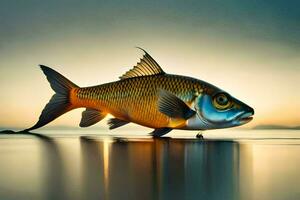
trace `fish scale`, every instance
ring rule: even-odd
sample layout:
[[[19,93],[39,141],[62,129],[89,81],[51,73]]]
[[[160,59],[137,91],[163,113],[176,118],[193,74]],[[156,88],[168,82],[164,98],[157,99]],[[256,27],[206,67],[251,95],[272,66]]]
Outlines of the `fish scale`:
[[[76,95],[77,99],[73,104],[78,107],[82,107],[83,106],[103,111],[111,114],[120,119],[131,121],[137,123],[153,128],[169,126],[169,117],[159,112],[157,104],[158,98],[158,93],[159,89],[168,91],[174,94],[188,103],[193,99],[195,93],[200,93],[202,87],[199,81],[189,77],[165,74],[166,75],[157,75],[131,78],[118,81],[93,87],[81,88],[78,90]]]

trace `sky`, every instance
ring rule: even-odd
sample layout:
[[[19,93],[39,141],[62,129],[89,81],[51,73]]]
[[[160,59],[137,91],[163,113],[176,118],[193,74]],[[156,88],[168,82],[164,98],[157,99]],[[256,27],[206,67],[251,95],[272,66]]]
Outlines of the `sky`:
[[[236,0],[150,1],[103,1],[89,0],[85,1],[67,0],[54,1],[28,0],[2,0],[0,4],[0,107],[0,127],[11,127],[28,128],[36,122],[42,109],[52,96],[53,92],[38,65],[43,64],[55,69],[80,86],[89,86],[114,81],[138,61],[142,54],[135,46],[139,46],[147,50],[167,73],[186,75],[206,81],[223,89],[254,108],[255,112],[254,120],[246,126],[251,127],[262,124],[272,124],[293,126],[300,125],[300,1],[263,0],[249,1]],[[77,109],[62,116],[48,126],[78,126],[83,109]],[[105,122],[101,122],[98,126],[105,126]]]

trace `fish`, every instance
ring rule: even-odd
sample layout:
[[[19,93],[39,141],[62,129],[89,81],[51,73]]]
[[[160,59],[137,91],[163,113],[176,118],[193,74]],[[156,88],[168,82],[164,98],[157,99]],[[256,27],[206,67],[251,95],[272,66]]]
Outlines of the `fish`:
[[[191,77],[166,73],[154,59],[144,49],[140,48],[143,52],[143,56],[137,64],[131,69],[125,73],[116,81],[89,87],[80,87],[56,71],[44,65],[39,65],[45,75],[55,93],[42,111],[36,124],[24,131],[30,131],[46,125],[65,113],[78,108],[84,108],[79,126],[82,127],[89,127],[101,121],[109,114],[114,117],[107,121],[109,129],[115,129],[130,123],[137,124],[154,129],[150,134],[154,137],[160,137],[168,133],[174,129],[187,130],[196,130],[201,131],[239,126],[248,123],[253,119],[254,109],[223,90],[207,82]]]

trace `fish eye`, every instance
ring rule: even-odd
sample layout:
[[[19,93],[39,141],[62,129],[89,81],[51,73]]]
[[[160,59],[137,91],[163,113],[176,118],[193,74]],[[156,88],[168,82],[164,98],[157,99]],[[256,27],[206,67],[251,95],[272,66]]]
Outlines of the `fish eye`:
[[[217,109],[222,110],[228,109],[231,105],[232,104],[230,99],[228,95],[224,93],[220,93],[216,94],[213,98],[213,104]]]

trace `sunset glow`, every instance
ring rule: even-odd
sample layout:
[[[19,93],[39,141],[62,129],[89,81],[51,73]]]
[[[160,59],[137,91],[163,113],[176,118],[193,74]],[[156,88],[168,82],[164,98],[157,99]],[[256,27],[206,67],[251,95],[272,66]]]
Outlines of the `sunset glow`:
[[[292,17],[293,9],[288,13],[279,13],[276,7],[264,8],[268,11],[257,9],[255,15],[242,15],[238,20],[234,20],[242,6],[234,4],[228,7],[229,12],[208,12],[213,7],[219,8],[219,4],[211,3],[203,6],[186,7],[179,2],[172,4],[164,3],[158,7],[155,3],[143,4],[135,3],[138,8],[132,8],[124,2],[115,3],[91,3],[82,8],[74,4],[70,7],[65,3],[58,9],[49,2],[36,3],[28,1],[29,6],[19,5],[8,2],[6,6],[1,6],[0,10],[7,21],[2,23],[0,53],[0,88],[1,92],[0,127],[13,127],[26,128],[35,123],[44,106],[49,100],[53,93],[46,79],[39,68],[38,64],[43,64],[53,68],[61,73],[80,86],[90,86],[118,80],[118,77],[138,62],[142,54],[135,46],[140,46],[148,51],[167,73],[191,76],[211,83],[223,89],[244,102],[252,106],[255,110],[254,120],[245,127],[251,127],[261,124],[271,124],[295,126],[300,124],[300,92],[299,88],[300,72],[300,53],[299,38],[295,32],[299,32],[298,20]],[[69,113],[52,122],[50,126],[60,125],[77,126],[80,120],[82,110],[77,110]],[[91,13],[89,17],[81,18],[79,13]],[[282,16],[280,20],[270,17],[278,14]],[[181,10],[190,10],[189,14],[182,15]],[[165,7],[169,7],[168,12],[161,12]],[[97,126],[105,126],[104,120]],[[287,28],[281,29],[283,23]]]

